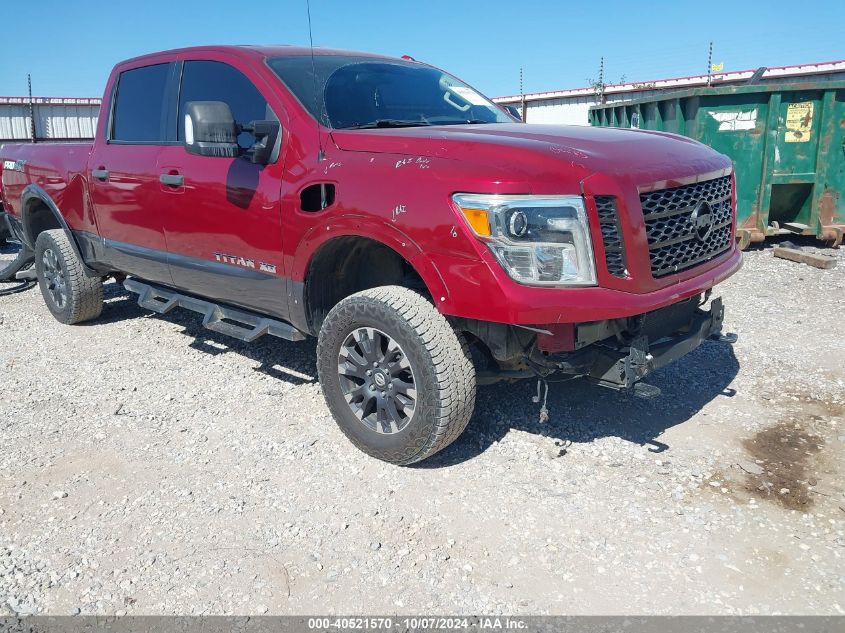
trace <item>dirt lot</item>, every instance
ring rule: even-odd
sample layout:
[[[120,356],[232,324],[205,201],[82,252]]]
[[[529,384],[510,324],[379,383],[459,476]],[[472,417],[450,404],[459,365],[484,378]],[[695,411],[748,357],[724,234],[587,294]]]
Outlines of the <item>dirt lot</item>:
[[[249,346],[205,331],[191,312],[152,317],[112,283],[107,307],[97,323],[64,327],[50,317],[37,290],[0,299],[0,613],[384,613],[731,613],[845,613],[845,250],[838,251],[838,268],[824,271],[776,259],[768,248],[748,253],[743,270],[720,289],[727,305],[726,329],[740,334],[736,347],[712,342],[650,379],[664,394],[653,402],[634,399],[577,382],[551,386],[551,422],[540,425],[530,382],[482,388],[471,427],[455,445],[417,468],[398,468],[372,460],[352,448],[330,419],[315,380],[314,342],[288,343],[271,338]]]

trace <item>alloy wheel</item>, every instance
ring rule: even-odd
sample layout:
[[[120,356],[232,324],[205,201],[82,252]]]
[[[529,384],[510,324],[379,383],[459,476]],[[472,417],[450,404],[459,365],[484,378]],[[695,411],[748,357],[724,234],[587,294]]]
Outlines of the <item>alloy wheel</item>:
[[[345,400],[356,417],[369,429],[378,433],[389,434],[401,432],[412,421],[417,399],[417,394],[414,373],[409,360],[399,344],[391,336],[373,327],[358,327],[346,337],[338,355],[338,373]]]
[[[68,292],[67,283],[64,271],[57,257],[52,249],[48,248],[43,253],[42,258],[43,274],[47,289],[55,304],[60,309],[64,308],[67,302]]]

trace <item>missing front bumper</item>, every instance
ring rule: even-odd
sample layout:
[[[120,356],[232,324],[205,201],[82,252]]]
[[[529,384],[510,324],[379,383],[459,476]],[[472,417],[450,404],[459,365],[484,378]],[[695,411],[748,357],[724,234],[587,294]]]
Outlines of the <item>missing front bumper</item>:
[[[710,309],[695,308],[687,321],[670,335],[661,335],[652,331],[647,334],[634,336],[628,343],[622,343],[615,336],[592,344],[575,352],[551,354],[542,354],[535,348],[528,359],[531,369],[517,372],[500,372],[496,379],[516,379],[534,376],[542,379],[560,376],[584,377],[596,384],[619,391],[632,391],[637,395],[652,397],[660,393],[659,389],[640,382],[655,370],[668,364],[691,352],[706,340],[715,340],[733,344],[737,339],[736,334],[722,334],[724,308],[721,298],[715,298],[710,303]]]
[[[698,308],[694,313],[691,320],[683,331],[651,341],[648,336],[639,336],[626,346],[615,344],[601,343],[588,350],[592,357],[587,378],[599,385],[619,390],[630,390],[640,381],[655,370],[680,358],[694,350],[706,340],[717,340],[733,344],[738,339],[735,334],[722,335],[722,330],[724,315],[724,308],[721,298],[716,298],[711,301],[709,312]]]
[[[587,343],[577,351],[555,353],[543,351],[535,344],[523,359],[524,367],[477,372],[477,378],[480,385],[498,382],[534,378],[554,380],[558,377],[583,377],[598,385],[622,391],[631,391],[636,395],[647,397],[659,396],[660,390],[640,382],[655,370],[668,364],[691,352],[707,339],[733,344],[737,339],[736,334],[722,334],[724,307],[720,297],[710,301],[709,311],[692,305],[687,308],[679,304],[645,316],[635,334],[631,334],[626,330],[618,335],[608,336],[614,325],[609,322],[596,322],[587,326],[604,325],[608,327],[587,329],[589,335],[593,330],[606,332],[603,338]],[[509,358],[517,353],[500,345],[490,347],[494,357]],[[476,329],[481,340],[492,341],[497,339],[481,336],[484,332]]]

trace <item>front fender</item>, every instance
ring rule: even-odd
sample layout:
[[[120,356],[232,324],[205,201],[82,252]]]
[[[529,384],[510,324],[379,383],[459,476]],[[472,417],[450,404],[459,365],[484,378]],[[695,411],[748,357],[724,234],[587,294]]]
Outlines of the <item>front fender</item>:
[[[368,238],[377,241],[390,248],[409,262],[422,279],[434,299],[439,303],[448,301],[449,297],[448,287],[433,262],[415,241],[394,225],[370,217],[358,215],[346,215],[330,219],[326,226],[315,226],[307,232],[297,247],[291,271],[291,278],[296,282],[303,282],[314,255],[322,245],[335,238],[352,236]]]
[[[442,276],[434,263],[415,241],[397,227],[374,218],[360,215],[345,215],[329,219],[326,225],[315,226],[309,230],[298,244],[290,271],[289,294],[289,307],[292,324],[304,331],[310,331],[305,302],[305,279],[314,256],[322,246],[331,240],[342,237],[360,237],[374,240],[389,248],[408,261],[423,281],[439,309],[450,301],[449,290]]]

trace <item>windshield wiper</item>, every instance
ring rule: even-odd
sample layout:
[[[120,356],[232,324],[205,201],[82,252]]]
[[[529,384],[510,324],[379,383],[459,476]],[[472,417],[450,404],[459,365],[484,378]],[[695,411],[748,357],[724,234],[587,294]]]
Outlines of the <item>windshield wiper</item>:
[[[455,120],[442,123],[442,125],[462,125],[473,124],[471,125],[480,124],[488,124],[493,122],[488,121],[480,119],[471,119],[467,120]]]
[[[423,121],[415,121],[396,119],[381,119],[368,123],[346,127],[345,129],[363,129],[386,128],[413,127],[432,125],[430,123]]]

